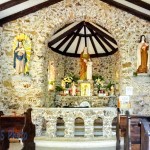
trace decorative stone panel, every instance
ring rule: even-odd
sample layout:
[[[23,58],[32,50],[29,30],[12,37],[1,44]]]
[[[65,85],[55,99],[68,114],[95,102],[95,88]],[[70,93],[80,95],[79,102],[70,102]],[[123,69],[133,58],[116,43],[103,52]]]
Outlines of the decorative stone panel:
[[[64,120],[65,128],[65,133],[64,137],[69,138],[73,138],[74,136],[75,119],[78,118],[78,117],[83,119],[84,121],[85,134],[84,135],[85,138],[93,138],[94,136],[94,120],[98,118],[99,117],[101,117],[103,121],[103,137],[109,137],[109,138],[113,136],[112,133],[112,121],[116,116],[116,108],[107,107],[105,108],[33,108],[33,112],[32,114],[34,122],[35,124],[39,126],[36,129],[38,134],[36,135],[42,135],[42,126],[42,119],[43,117],[46,121],[47,122],[46,127],[46,136],[52,138],[56,137],[56,126],[57,118],[60,117]]]

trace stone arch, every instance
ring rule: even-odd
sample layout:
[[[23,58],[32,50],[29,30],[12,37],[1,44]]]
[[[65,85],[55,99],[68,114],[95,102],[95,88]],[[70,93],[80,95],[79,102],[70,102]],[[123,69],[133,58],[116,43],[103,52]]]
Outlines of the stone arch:
[[[100,117],[99,117],[95,119],[93,123],[93,124],[94,132],[93,130],[94,137],[104,136],[103,135],[103,119]]]
[[[116,135],[116,129],[117,121],[117,117],[114,117],[112,121],[112,135]]]
[[[56,137],[64,137],[65,125],[64,119],[62,117],[58,117],[56,123]]]
[[[83,137],[85,132],[84,120],[80,117],[78,117],[75,119],[75,123],[74,134],[75,137]]]

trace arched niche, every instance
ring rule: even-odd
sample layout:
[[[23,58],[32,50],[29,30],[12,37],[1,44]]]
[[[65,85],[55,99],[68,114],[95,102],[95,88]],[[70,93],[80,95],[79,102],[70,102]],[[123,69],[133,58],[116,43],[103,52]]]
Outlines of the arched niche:
[[[85,128],[84,125],[84,120],[81,118],[79,117],[75,119],[74,128],[74,136],[77,137],[84,137]]]
[[[94,129],[93,133],[94,131],[94,137],[98,137],[103,136],[103,119],[101,117],[97,117],[99,118],[95,119],[93,125]]]
[[[119,82],[119,78],[120,70],[119,72],[120,62],[120,54],[118,50],[118,45],[115,39],[111,33],[105,28],[94,22],[93,22],[78,21],[67,24],[55,32],[50,39],[48,43],[49,50],[48,55],[49,55],[48,64],[48,87],[51,89],[49,90],[54,89],[54,85],[52,88],[53,81],[55,81],[55,85],[61,84],[61,80],[67,75],[71,73],[72,74],[79,77],[80,67],[80,55],[84,47],[87,46],[93,63],[93,67],[92,74],[94,75],[98,75],[102,76],[105,80],[116,82]]]
[[[64,118],[58,117],[56,123],[56,137],[64,137],[65,125],[65,123],[63,119]]]
[[[115,117],[112,121],[112,135],[116,135],[116,129],[117,121],[117,117]]]

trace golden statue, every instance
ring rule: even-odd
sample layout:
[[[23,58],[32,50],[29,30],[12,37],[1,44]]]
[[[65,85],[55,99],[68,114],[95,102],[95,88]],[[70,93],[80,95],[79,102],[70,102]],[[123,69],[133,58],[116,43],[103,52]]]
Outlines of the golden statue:
[[[87,47],[86,46],[83,50],[83,51],[80,55],[80,80],[86,80],[87,76],[87,62],[90,58],[90,56],[88,52]]]
[[[149,46],[146,42],[146,39],[144,35],[142,35],[140,39],[141,44],[140,42],[139,46],[139,50],[138,55],[141,55],[137,57],[139,57],[139,66],[137,70],[137,73],[147,73],[148,69],[147,64],[148,66],[148,50]]]

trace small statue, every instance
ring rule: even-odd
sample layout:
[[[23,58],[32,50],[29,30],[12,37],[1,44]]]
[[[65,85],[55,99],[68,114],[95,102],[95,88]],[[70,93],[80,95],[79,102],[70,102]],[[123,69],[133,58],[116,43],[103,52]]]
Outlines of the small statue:
[[[110,89],[110,95],[113,96],[115,95],[115,89],[113,84]]]
[[[76,88],[74,81],[72,84],[71,91],[71,95],[74,96],[76,95],[77,86]]]
[[[137,62],[138,68],[136,72],[139,73],[147,73],[148,69],[148,66],[146,65],[149,65],[148,62],[149,64],[148,59],[148,50],[149,46],[146,42],[146,38],[143,34],[140,38],[140,42],[138,50],[138,54],[137,58],[138,58]]]

